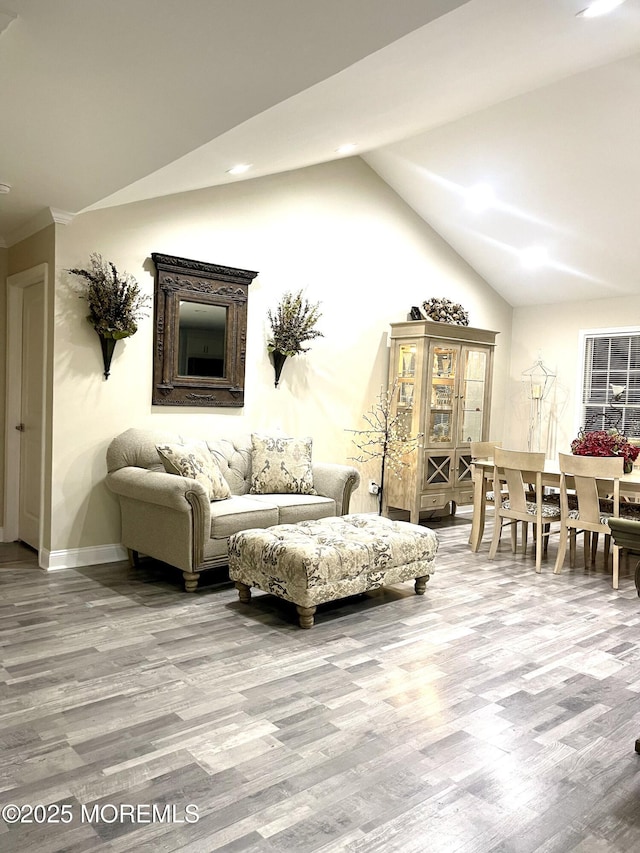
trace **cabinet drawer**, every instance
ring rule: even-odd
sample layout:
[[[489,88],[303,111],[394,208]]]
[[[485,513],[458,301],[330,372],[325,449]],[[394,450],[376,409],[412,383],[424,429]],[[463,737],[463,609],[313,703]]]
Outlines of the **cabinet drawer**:
[[[462,490],[457,493],[456,501],[459,505],[472,504],[474,496],[474,491],[471,489],[467,490]]]
[[[437,509],[442,508],[452,499],[447,497],[444,493],[429,493],[425,494],[422,494],[420,500],[420,509]]]

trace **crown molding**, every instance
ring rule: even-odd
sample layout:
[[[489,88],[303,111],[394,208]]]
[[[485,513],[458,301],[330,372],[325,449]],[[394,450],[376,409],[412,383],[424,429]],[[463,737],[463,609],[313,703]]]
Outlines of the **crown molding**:
[[[59,224],[66,225],[70,223],[73,219],[75,215],[73,213],[55,208],[49,208],[49,213],[54,223]]]
[[[55,208],[44,208],[33,218],[9,234],[5,241],[5,248],[12,246],[21,241],[29,237],[52,224],[67,225],[73,220],[75,214]]]

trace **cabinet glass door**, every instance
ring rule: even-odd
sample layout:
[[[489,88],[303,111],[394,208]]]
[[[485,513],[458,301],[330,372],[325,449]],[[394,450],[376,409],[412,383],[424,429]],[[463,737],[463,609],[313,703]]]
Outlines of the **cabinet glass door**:
[[[460,424],[459,444],[483,440],[483,426],[485,415],[485,395],[487,375],[488,352],[479,350],[465,349],[462,356],[463,360],[463,367],[461,403],[462,414]]]
[[[413,429],[415,399],[416,344],[401,344],[398,348],[398,358],[396,378],[396,390],[395,407],[399,425],[409,436]]]
[[[428,444],[450,444],[454,441],[453,430],[453,421],[458,353],[457,348],[440,345],[436,345],[432,349],[430,384],[430,399],[428,433]]]

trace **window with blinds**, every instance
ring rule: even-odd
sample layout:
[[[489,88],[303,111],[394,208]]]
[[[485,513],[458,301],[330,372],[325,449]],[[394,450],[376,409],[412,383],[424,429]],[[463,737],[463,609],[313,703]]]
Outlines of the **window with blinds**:
[[[640,331],[613,333],[604,331],[595,333],[587,333],[584,338],[584,351],[582,397],[582,425],[585,430],[607,429],[616,428],[627,436],[640,438]]]

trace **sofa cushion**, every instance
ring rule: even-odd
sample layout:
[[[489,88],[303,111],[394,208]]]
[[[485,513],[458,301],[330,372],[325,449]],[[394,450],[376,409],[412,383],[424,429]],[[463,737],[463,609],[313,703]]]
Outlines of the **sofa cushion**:
[[[272,494],[301,494],[314,495],[312,468],[312,438],[290,438],[275,436],[269,436],[253,433],[251,437],[252,445],[252,468],[250,493],[259,495]]]
[[[169,473],[192,478],[201,482],[211,501],[217,501],[229,498],[231,494],[229,486],[221,473],[217,463],[205,444],[201,441],[187,444],[174,443],[157,445],[157,450],[165,469]]]
[[[327,517],[336,516],[336,504],[333,499],[315,495],[283,494],[273,494],[271,495],[256,495],[251,497],[257,502],[265,502],[270,505],[275,505],[278,509],[278,524],[288,524]]]
[[[215,502],[211,504],[211,523],[210,534],[212,539],[222,539],[240,531],[250,528],[264,528],[278,524],[279,511],[277,505],[267,502],[260,502],[248,495],[233,496],[227,501]]]

